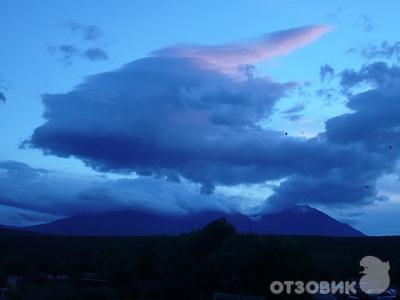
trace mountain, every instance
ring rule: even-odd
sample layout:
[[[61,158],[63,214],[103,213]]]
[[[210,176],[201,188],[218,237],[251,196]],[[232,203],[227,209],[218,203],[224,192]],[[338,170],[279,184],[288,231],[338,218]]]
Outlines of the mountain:
[[[262,234],[289,235],[311,235],[334,236],[363,236],[363,234],[346,224],[339,222],[331,217],[316,209],[308,206],[294,206],[279,212],[261,215],[254,219],[242,214],[237,213],[229,214],[221,212],[204,212],[187,215],[168,215],[151,212],[140,212],[131,210],[108,212],[100,214],[93,214],[79,215],[54,221],[49,223],[23,228],[38,233],[64,235],[97,236],[135,236],[168,234],[175,235],[204,227],[207,223],[220,218],[225,218],[236,227],[237,231],[244,233],[250,232]]]
[[[235,224],[252,223],[245,215],[237,214],[225,214],[221,212],[206,212],[187,215],[170,215],[148,212],[141,212],[129,210],[108,212],[100,214],[91,214],[79,215],[54,221],[47,223],[23,228],[37,233],[65,235],[98,236],[131,236],[158,235],[162,234],[177,235],[181,233],[185,233],[195,229],[200,229],[212,221],[217,219],[224,218],[232,219]]]
[[[304,205],[302,206],[295,206],[276,213],[262,215],[256,224],[255,230],[257,233],[266,234],[295,235],[308,235],[331,236],[353,237],[358,236],[364,236],[364,234],[347,224],[340,222],[317,209]]]
[[[13,227],[8,226],[0,225],[0,237],[2,237],[7,236],[5,237],[14,236],[29,236],[36,235],[36,233],[28,230],[17,229]]]

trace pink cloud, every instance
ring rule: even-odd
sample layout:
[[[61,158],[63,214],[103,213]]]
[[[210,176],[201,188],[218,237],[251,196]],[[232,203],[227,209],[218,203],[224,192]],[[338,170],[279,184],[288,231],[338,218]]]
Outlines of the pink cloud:
[[[272,59],[289,53],[314,41],[331,30],[332,28],[326,25],[314,25],[289,29],[265,34],[259,38],[245,41],[219,45],[207,45],[185,44],[180,44],[158,50],[152,53],[154,56],[173,57],[189,57],[199,59],[211,67],[225,71],[235,69],[239,66],[245,64],[251,64]]]

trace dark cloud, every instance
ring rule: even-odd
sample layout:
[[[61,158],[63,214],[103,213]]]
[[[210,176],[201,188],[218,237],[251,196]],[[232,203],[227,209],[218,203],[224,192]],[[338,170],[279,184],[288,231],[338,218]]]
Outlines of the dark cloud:
[[[273,195],[268,198],[266,205],[276,207],[291,205],[294,201],[298,203],[319,204],[323,204],[329,206],[346,206],[357,203],[357,205],[371,203],[371,198],[376,201],[376,190],[368,189],[364,188],[365,178],[356,178],[352,176],[347,176],[346,172],[340,170],[336,173],[332,171],[321,176],[303,176],[295,175],[290,177],[276,188]]]
[[[302,115],[298,114],[294,114],[287,116],[287,119],[293,122],[300,120],[302,117]]]
[[[315,95],[316,96],[324,100],[325,104],[329,105],[332,104],[334,100],[337,100],[339,96],[341,96],[340,90],[336,88],[336,82],[335,80],[335,85],[331,84],[333,83],[333,79],[337,78],[335,71],[335,70],[332,66],[328,64],[323,64],[325,65],[320,66],[319,77],[320,77],[320,81],[323,85],[319,88],[314,91],[313,96]]]
[[[197,60],[185,58],[158,58],[147,58],[132,62],[117,71],[100,74],[92,77],[71,93],[56,95],[45,95],[43,101],[46,106],[46,123],[35,131],[28,144],[55,155],[78,157],[97,170],[134,171],[142,175],[169,175],[174,174],[208,186],[215,183],[234,184],[244,181],[258,182],[270,177],[273,172],[260,173],[263,165],[268,164],[269,159],[262,156],[280,146],[281,141],[275,139],[280,133],[262,130],[256,126],[257,122],[269,115],[276,102],[292,88],[295,84],[277,84],[266,78],[255,78],[248,80],[238,80],[219,72],[202,68]],[[247,150],[250,145],[259,153],[255,156]]]
[[[20,212],[22,213],[18,213],[18,215],[21,219],[29,224],[34,223],[32,224],[39,223],[44,223],[46,219],[43,218],[43,216],[39,216],[36,214],[32,214],[28,212],[29,213]]]
[[[312,83],[307,81],[303,83],[298,85],[297,90],[298,95],[302,97],[310,97],[311,95],[311,91],[310,91],[312,87]]]
[[[323,98],[325,100],[326,104],[331,104],[335,99],[336,101],[341,94],[341,90],[336,88],[330,87],[326,88],[322,88],[318,89],[315,91],[315,95],[319,98]]]
[[[353,47],[351,48],[350,48],[346,51],[346,55],[347,54],[351,55],[357,52],[357,49]]]
[[[302,114],[298,114],[305,109],[305,104],[301,103],[299,103],[288,109],[284,111],[283,110],[284,118],[285,118],[293,122],[297,121],[302,118]]]
[[[52,55],[56,55],[58,59],[66,65],[71,65],[72,63],[73,58],[79,55],[80,51],[79,49],[72,45],[62,45],[60,46],[52,46],[48,48],[48,52]]]
[[[4,94],[5,93],[0,92],[0,102],[6,103],[7,100]]]
[[[92,25],[85,25],[74,22],[70,22],[66,25],[71,32],[78,33],[82,36],[83,39],[89,41],[93,41],[103,37],[104,34],[101,29],[96,26]]]
[[[298,113],[304,110],[305,109],[305,105],[303,103],[299,103],[289,109],[283,112],[286,114],[291,114]]]
[[[104,49],[97,47],[93,47],[84,51],[84,56],[90,60],[95,61],[102,60],[106,60],[108,59],[108,55],[105,51]]]
[[[182,179],[201,184],[203,194],[212,194],[216,185],[228,185],[262,183],[271,180],[282,180],[281,184],[274,189],[274,194],[266,200],[267,206],[277,206],[295,203],[304,203],[330,205],[359,205],[382,199],[376,189],[376,180],[385,174],[393,172],[398,152],[388,150],[388,145],[400,147],[397,130],[400,126],[398,96],[400,72],[397,68],[380,63],[364,66],[361,70],[346,70],[340,74],[342,88],[349,92],[362,81],[373,85],[372,90],[351,96],[347,105],[353,111],[326,121],[326,131],[313,138],[295,138],[278,131],[262,128],[257,125],[271,115],[277,102],[297,86],[292,83],[277,83],[268,78],[254,76],[238,76],[218,70],[203,59],[204,51],[197,57],[187,57],[189,53],[197,53],[198,46],[192,52],[185,47],[184,56],[178,56],[182,48],[172,56],[155,56],[134,61],[115,71],[99,74],[89,77],[72,91],[64,94],[49,94],[43,96],[46,122],[35,130],[30,139],[23,145],[42,149],[45,153],[65,157],[75,157],[96,170],[126,173],[133,172],[143,176],[166,177],[176,182]],[[235,53],[228,62],[229,66],[243,56]],[[103,193],[98,199],[107,199],[107,193]]]
[[[59,46],[52,46],[48,48],[49,53],[56,56],[58,60],[62,62],[66,65],[72,65],[74,58],[83,58],[92,61],[103,61],[108,59],[108,55],[104,48],[96,46],[95,47],[83,48],[68,44],[66,44]],[[66,25],[71,32],[80,34],[82,38],[86,41],[94,42],[101,38],[104,34],[97,26],[91,25],[84,25],[74,22],[70,22]]]
[[[368,16],[364,14],[360,15],[357,21],[357,23],[364,31],[368,33],[374,30],[375,29],[375,25],[371,17]]]
[[[349,89],[363,82],[367,82],[373,85],[375,88],[369,90],[355,95],[351,97],[347,105],[354,112],[336,117],[327,121],[326,125],[329,138],[337,143],[360,143],[373,153],[381,154],[382,162],[387,159],[390,165],[396,157],[394,153],[386,151],[389,145],[393,148],[397,148],[400,146],[399,131],[400,120],[398,116],[400,109],[400,68],[396,67],[390,67],[383,63],[376,63],[368,65],[357,71],[352,70],[343,72],[342,83],[345,89]]]
[[[9,81],[5,79],[0,77],[0,89],[7,91],[8,90],[12,87],[12,83]]]
[[[0,205],[2,212],[0,219],[0,224],[19,224],[26,225],[83,213],[96,213],[105,211],[129,209],[158,211],[166,213],[184,214],[189,212],[205,210],[237,211],[240,199],[218,195],[206,196],[199,194],[197,186],[186,183],[173,183],[158,179],[145,178],[131,179],[109,179],[96,176],[85,177],[48,171],[46,170],[33,168],[23,163],[12,161],[0,162]]]
[[[360,204],[378,200],[385,200],[385,197],[378,195],[376,188],[377,179],[386,174],[396,172],[396,164],[399,154],[390,150],[389,145],[394,149],[400,148],[400,140],[399,136],[400,120],[397,115],[400,108],[400,90],[399,86],[400,72],[399,67],[390,67],[382,62],[364,66],[359,70],[347,70],[343,72],[341,82],[344,89],[348,90],[365,81],[374,87],[367,91],[351,96],[346,106],[354,112],[345,114],[329,119],[326,123],[326,131],[319,136],[320,156],[315,157],[314,163],[328,160],[329,164],[323,166],[313,165],[314,168],[324,170],[324,175],[319,175],[301,172],[290,176],[280,185],[275,189],[274,193],[266,202],[267,207],[278,204],[283,205],[289,204],[296,198],[295,202],[333,205]],[[336,162],[332,161],[337,154],[340,158]],[[308,156],[313,153],[302,153]]]
[[[330,19],[334,20],[338,18],[344,11],[344,9],[340,7],[340,8],[335,9],[337,10],[332,11],[327,14],[327,18]]]
[[[329,64],[325,64],[320,67],[320,79],[322,82],[331,80],[334,77],[335,73],[334,69]]]
[[[107,60],[108,56],[107,52],[103,49],[98,47],[92,47],[85,50],[80,49],[72,45],[63,45],[59,46],[53,46],[48,48],[49,53],[55,56],[60,61],[66,65],[72,65],[74,58],[83,58],[87,59],[91,61],[98,61]]]
[[[8,175],[10,176],[25,177],[23,176],[33,177],[38,175],[47,173],[47,171],[43,169],[37,168],[33,168],[24,163],[13,161],[0,161],[0,168],[7,172]]]
[[[350,217],[356,217],[365,215],[365,213],[363,212],[355,212],[351,213],[346,214]]]
[[[362,49],[361,54],[364,58],[372,60],[373,59],[381,59],[392,60],[392,59],[398,62],[400,61],[400,41],[399,41],[392,43],[391,43],[387,41],[382,42],[384,43],[378,44],[372,44]]]
[[[390,85],[397,83],[399,79],[400,71],[398,67],[389,67],[386,63],[382,62],[378,62],[370,64],[364,65],[361,69],[357,71],[350,69],[344,70],[341,74],[341,86],[343,91],[348,92],[352,88],[361,84],[366,83],[375,86],[381,86],[379,87]]]

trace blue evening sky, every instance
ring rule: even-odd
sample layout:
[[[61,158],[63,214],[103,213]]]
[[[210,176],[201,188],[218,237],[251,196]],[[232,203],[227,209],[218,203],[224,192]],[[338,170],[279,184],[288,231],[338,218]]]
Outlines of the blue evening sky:
[[[344,69],[358,69],[368,61],[358,53],[370,44],[379,44],[385,41],[394,42],[398,41],[398,14],[400,3],[394,0],[382,2],[374,1],[267,1],[263,0],[237,1],[188,1],[178,0],[156,1],[102,1],[2,0],[0,4],[2,15],[0,19],[0,91],[6,96],[6,103],[0,103],[0,161],[12,161],[24,163],[31,167],[51,170],[61,174],[72,174],[79,178],[136,178],[135,172],[123,173],[110,170],[96,171],[77,158],[45,155],[40,149],[21,147],[21,143],[32,135],[35,129],[45,122],[42,94],[66,94],[90,75],[116,70],[127,63],[148,56],[150,52],[169,46],[182,43],[208,45],[216,45],[256,38],[266,33],[309,25],[328,25],[332,30],[304,46],[289,53],[257,64],[256,74],[271,77],[274,82],[296,82],[300,85],[277,103],[271,116],[261,121],[263,128],[287,132],[291,136],[302,139],[311,138],[324,131],[326,120],[349,111],[345,106],[346,96],[338,92],[340,79],[336,77],[329,82],[320,82],[320,67],[328,63],[338,75]],[[382,216],[400,224],[394,210],[400,207],[398,180],[396,174],[387,174],[376,183],[380,193],[390,197],[382,203],[366,205],[362,210],[363,217],[349,218],[361,209],[358,205],[348,207],[320,205],[322,209],[370,234],[399,234],[395,225],[388,225]],[[230,186],[220,185],[216,191],[228,196],[244,197],[252,208],[272,193],[270,188],[261,183],[249,184],[243,183]],[[89,59],[78,53],[94,47],[107,52],[107,59]],[[283,112],[297,105],[304,105],[301,118],[289,120]],[[63,45],[71,45],[78,51],[63,61],[63,53],[57,48]],[[21,207],[0,203],[0,213],[8,211],[11,219]],[[317,95],[316,91],[322,88],[336,88],[336,94],[330,101],[323,95]],[[93,25],[100,35],[88,40],[84,38],[84,29]],[[81,29],[71,30],[71,24],[78,24]],[[77,110],[73,113],[79,115],[81,111]],[[23,220],[16,224],[25,224]]]

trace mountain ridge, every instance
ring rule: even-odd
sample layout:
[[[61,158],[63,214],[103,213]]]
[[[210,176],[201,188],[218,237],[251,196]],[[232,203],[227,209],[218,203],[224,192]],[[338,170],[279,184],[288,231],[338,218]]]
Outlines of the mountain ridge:
[[[133,236],[156,235],[178,235],[202,228],[210,222],[221,218],[225,218],[234,225],[239,233],[251,233],[281,235],[310,235],[333,236],[364,236],[364,234],[347,224],[338,221],[317,209],[306,206],[297,206],[273,213],[263,214],[254,219],[241,213],[227,213],[216,211],[208,211],[195,213],[188,215],[170,215],[152,212],[142,212],[133,210],[111,211],[98,214],[83,214],[61,219],[48,223],[25,227],[21,229],[45,234],[91,236]]]

